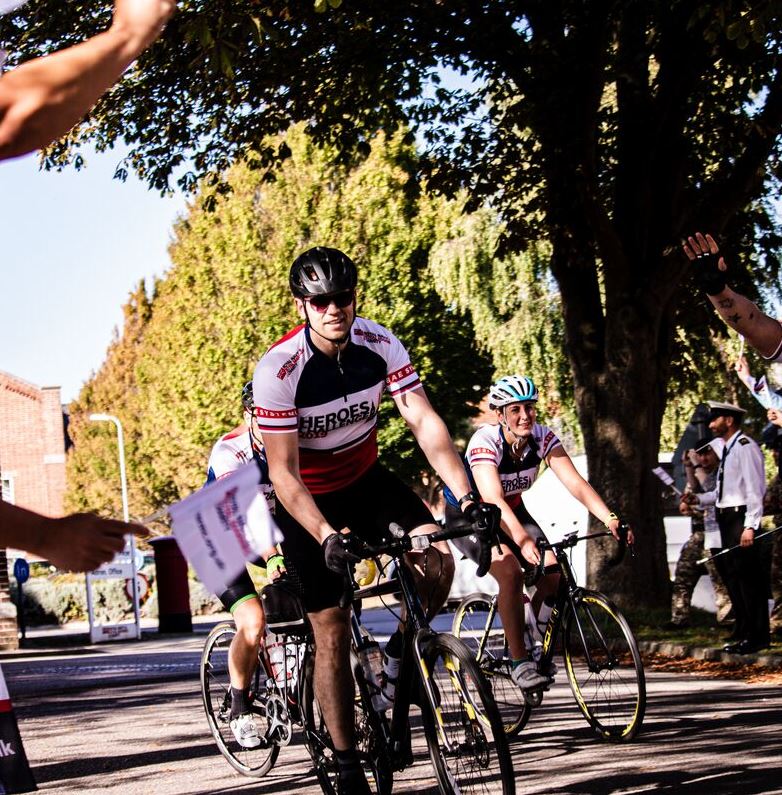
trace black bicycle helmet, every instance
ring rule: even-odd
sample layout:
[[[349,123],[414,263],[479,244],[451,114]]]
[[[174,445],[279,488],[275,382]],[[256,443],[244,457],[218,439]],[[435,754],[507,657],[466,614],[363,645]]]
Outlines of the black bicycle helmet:
[[[289,281],[291,292],[298,298],[305,298],[318,295],[329,295],[349,290],[355,289],[357,282],[357,270],[353,261],[346,255],[337,249],[325,247],[316,247],[308,250],[295,259],[291,267]]]
[[[244,386],[242,390],[241,397],[242,404],[245,410],[252,412],[254,408],[253,387],[253,381],[248,381]]]

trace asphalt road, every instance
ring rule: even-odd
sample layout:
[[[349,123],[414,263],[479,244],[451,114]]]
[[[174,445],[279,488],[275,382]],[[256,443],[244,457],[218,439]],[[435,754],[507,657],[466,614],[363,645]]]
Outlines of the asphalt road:
[[[252,780],[234,773],[217,752],[207,728],[200,700],[197,675],[199,651],[204,635],[102,647],[77,654],[53,654],[2,662],[29,758],[41,791],[61,793],[122,793],[128,795],[205,795],[209,793],[319,793],[304,748],[296,742],[283,750],[275,768],[264,779]],[[512,749],[519,793],[557,793],[782,793],[782,693],[779,686],[700,678],[689,674],[649,673],[647,715],[641,734],[630,745],[608,745],[598,740],[578,712],[562,675]],[[418,732],[415,765],[396,777],[395,793],[433,793],[437,791],[427,755]]]

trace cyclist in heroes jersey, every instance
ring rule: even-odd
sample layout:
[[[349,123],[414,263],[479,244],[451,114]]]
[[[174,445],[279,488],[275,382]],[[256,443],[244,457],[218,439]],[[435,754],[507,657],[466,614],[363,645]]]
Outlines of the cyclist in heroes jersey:
[[[474,519],[491,510],[470,493],[470,484],[445,424],[432,407],[404,346],[388,329],[356,314],[357,270],[352,260],[339,250],[317,246],[296,258],[290,270],[290,286],[302,323],[277,342],[263,355],[255,371],[256,417],[263,435],[277,500],[276,519],[284,537],[282,545],[289,574],[299,580],[316,641],[315,692],[336,750],[341,793],[370,793],[355,750],[353,684],[349,661],[349,612],[337,606],[344,586],[344,571],[358,559],[340,543],[338,534],[345,527],[371,544],[388,535],[389,522],[395,522],[410,534],[430,533],[438,529],[430,512],[414,492],[378,462],[376,416],[383,391],[388,391],[433,468],[458,496],[466,515]],[[445,603],[455,567],[447,545],[443,541],[425,552],[411,553],[409,563],[432,615]]]
[[[258,648],[265,631],[265,622],[262,606],[249,572],[245,569],[219,596],[224,608],[232,613],[237,630],[229,648],[228,663],[231,685],[230,726],[237,742],[244,748],[259,747],[261,740],[251,709],[249,690],[257,662]],[[268,468],[262,439],[253,416],[253,399],[252,382],[247,382],[242,391],[243,414],[245,422],[220,438],[211,451],[208,467],[207,483],[226,476],[254,459],[261,472],[260,490],[264,495],[271,510],[274,511],[274,493],[268,474]],[[271,547],[255,564],[266,568],[268,575],[274,579],[285,571],[284,560],[275,547]]]
[[[500,378],[489,391],[489,407],[496,412],[498,423],[481,426],[471,437],[465,455],[465,466],[482,499],[499,506],[501,513],[501,553],[494,548],[490,573],[499,584],[498,606],[513,663],[511,678],[522,690],[546,685],[557,670],[554,665],[549,671],[538,672],[535,660],[529,658],[524,639],[525,622],[523,600],[524,571],[532,569],[541,559],[534,540],[544,535],[524,505],[521,495],[535,483],[541,463],[545,462],[572,495],[606,526],[617,539],[620,521],[591,486],[577,471],[557,436],[547,427],[536,422],[538,391],[531,378],[516,375]],[[550,613],[559,578],[559,574],[548,574],[538,582],[532,600],[532,610],[539,624],[544,624]],[[478,543],[473,535],[451,541],[461,552],[474,561],[478,562]],[[454,494],[446,488],[446,522],[449,526],[462,521]],[[547,564],[556,562],[551,552],[547,552]],[[538,626],[530,627],[533,635],[539,637]]]

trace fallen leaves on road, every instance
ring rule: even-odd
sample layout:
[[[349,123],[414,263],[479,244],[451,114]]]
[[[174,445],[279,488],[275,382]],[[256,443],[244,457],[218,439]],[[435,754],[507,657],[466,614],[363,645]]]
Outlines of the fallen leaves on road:
[[[685,672],[712,678],[720,678],[739,679],[750,683],[773,684],[782,684],[782,670],[765,668],[749,663],[731,663],[702,660],[691,658],[674,658],[659,654],[649,653],[643,655],[644,666],[653,670],[671,672]]]

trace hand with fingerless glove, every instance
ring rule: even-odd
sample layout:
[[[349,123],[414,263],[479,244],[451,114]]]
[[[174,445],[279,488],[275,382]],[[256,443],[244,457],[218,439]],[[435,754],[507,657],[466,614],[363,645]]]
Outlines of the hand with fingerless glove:
[[[347,572],[351,571],[353,566],[362,559],[350,550],[351,533],[335,533],[328,536],[322,544],[326,565],[331,571],[343,575]]]
[[[496,505],[475,500],[462,510],[465,516],[473,526],[474,531],[480,542],[480,553],[477,572],[477,576],[482,577],[487,573],[491,564],[492,544],[496,539],[496,532],[499,525],[500,511]]]
[[[712,296],[721,293],[727,285],[727,265],[719,252],[719,248],[711,235],[704,236],[699,232],[683,241],[683,249],[688,259],[694,263],[693,275],[697,286],[708,295]],[[720,263],[726,267],[720,270]]]

